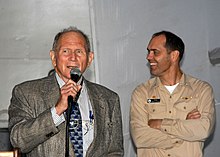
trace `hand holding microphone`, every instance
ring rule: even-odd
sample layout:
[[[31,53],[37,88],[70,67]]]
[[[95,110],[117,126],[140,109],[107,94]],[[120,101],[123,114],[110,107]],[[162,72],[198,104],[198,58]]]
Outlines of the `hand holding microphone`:
[[[68,106],[68,102],[73,100],[77,101],[77,100],[79,96],[79,92],[81,88],[81,85],[77,83],[81,77],[82,74],[81,73],[79,69],[80,68],[75,67],[71,69],[70,73],[71,79],[67,81],[65,85],[62,87],[61,88],[61,94],[59,99],[56,105],[56,110],[58,115],[60,115],[65,111],[67,110]]]

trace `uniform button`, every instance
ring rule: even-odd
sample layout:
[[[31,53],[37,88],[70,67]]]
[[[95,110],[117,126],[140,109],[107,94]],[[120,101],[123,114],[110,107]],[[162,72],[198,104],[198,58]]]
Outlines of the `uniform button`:
[[[185,109],[186,109],[185,105],[184,108]]]
[[[165,132],[168,130],[164,129]]]
[[[155,112],[155,109],[153,109],[153,112]]]
[[[171,111],[168,112],[171,113]]]
[[[168,156],[171,156],[169,153]]]

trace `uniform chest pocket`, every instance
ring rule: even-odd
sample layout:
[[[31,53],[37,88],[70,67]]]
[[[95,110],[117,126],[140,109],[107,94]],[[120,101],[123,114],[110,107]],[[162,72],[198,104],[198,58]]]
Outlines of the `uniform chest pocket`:
[[[148,103],[146,104],[145,105],[145,109],[148,113],[149,117],[149,119],[160,119],[162,116],[163,118],[166,111],[166,106],[165,104],[157,103]]]
[[[192,111],[192,110],[197,108],[198,105],[196,100],[194,99],[193,99],[189,101],[182,101],[178,102],[174,105],[175,111],[176,109],[176,114],[177,118],[182,119],[186,119],[188,113]]]

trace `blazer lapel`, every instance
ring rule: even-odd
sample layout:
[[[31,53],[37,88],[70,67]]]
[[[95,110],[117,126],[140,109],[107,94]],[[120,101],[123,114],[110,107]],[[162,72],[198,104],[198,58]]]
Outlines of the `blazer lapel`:
[[[103,126],[105,126],[105,122],[106,108],[105,102],[102,97],[102,93],[98,93],[101,91],[97,91],[96,86],[92,83],[84,79],[87,89],[89,97],[93,111],[94,117],[94,139],[91,145],[90,146],[87,151],[87,154],[93,154],[92,151],[93,151],[95,146],[99,144],[99,141],[102,139],[99,139],[99,134],[103,132]]]

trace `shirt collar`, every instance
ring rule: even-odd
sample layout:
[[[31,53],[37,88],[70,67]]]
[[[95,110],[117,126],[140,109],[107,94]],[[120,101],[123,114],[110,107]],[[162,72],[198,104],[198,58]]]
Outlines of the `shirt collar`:
[[[60,88],[66,83],[61,79],[57,73],[55,73],[56,78]]]
[[[180,80],[179,85],[188,86],[190,86],[189,80],[187,79],[187,75],[184,73],[183,73]],[[159,77],[155,77],[155,78],[152,84],[152,88],[155,88],[160,86],[164,86],[161,82],[161,81]]]

